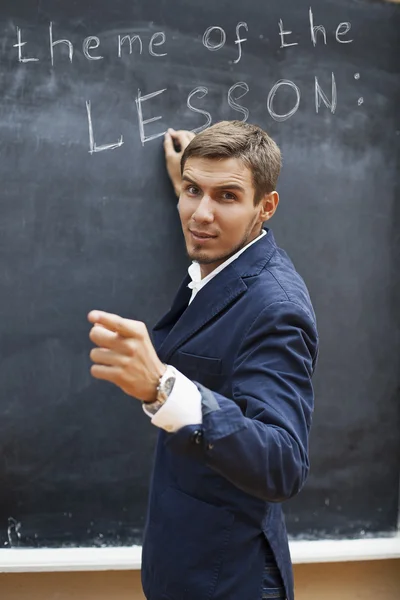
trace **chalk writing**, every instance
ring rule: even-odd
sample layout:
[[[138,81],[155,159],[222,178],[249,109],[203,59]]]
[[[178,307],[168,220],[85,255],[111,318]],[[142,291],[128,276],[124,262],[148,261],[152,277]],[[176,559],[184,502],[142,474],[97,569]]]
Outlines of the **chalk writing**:
[[[153,117],[145,120],[143,119],[142,104],[147,101],[161,94],[167,90],[163,89],[152,93],[142,96],[140,90],[138,90],[138,94],[136,100],[136,104],[139,122],[139,127],[140,137],[142,145],[149,141],[156,139],[164,135],[165,131],[150,136],[146,136],[144,130],[144,126],[151,123],[162,119],[162,116]]]
[[[212,118],[209,112],[193,107],[191,103],[192,96],[199,95],[200,100],[201,99],[208,94],[208,90],[205,86],[200,86],[192,90],[189,95],[187,100],[187,104],[188,108],[194,112],[202,114],[206,117],[206,121],[203,125],[192,130],[194,133],[198,133],[203,130],[207,128],[212,122]]]
[[[343,22],[338,25],[338,26],[335,33],[336,41],[340,43],[345,43],[345,44],[353,42],[353,40],[343,40],[339,39],[340,36],[345,35],[350,31],[351,25],[349,22]],[[344,31],[340,31],[343,27]]]
[[[13,518],[11,516],[8,520],[8,526],[7,531],[8,543],[11,548],[19,546],[19,541],[21,538],[21,523],[17,521]]]
[[[107,44],[102,45],[100,35],[88,35],[81,41],[82,53],[75,52],[76,41],[61,37],[56,37],[54,33],[54,23],[50,21],[48,27],[48,42],[49,60],[53,69],[66,60],[72,64],[79,59],[101,64],[106,52],[110,52],[110,48],[114,48],[116,59],[124,59],[124,63],[131,56],[140,61],[147,45],[148,60],[163,60],[167,55],[167,34],[163,31],[120,32],[115,34],[115,46],[107,38]],[[295,48],[305,43],[311,44],[313,48],[324,47],[332,43],[349,44],[355,41],[348,35],[352,24],[348,21],[341,21],[330,34],[324,25],[317,21],[310,6],[305,15],[309,28],[309,36],[304,41],[289,26],[285,26],[282,18],[275,22],[277,47],[287,53],[296,52]],[[237,65],[242,61],[245,49],[251,35],[250,27],[246,21],[238,21],[233,31],[227,31],[219,25],[209,25],[201,35],[202,45],[206,51],[226,53],[226,61],[231,65]],[[293,117],[300,108],[302,92],[296,82],[289,79],[282,78],[275,82],[271,82],[265,93],[265,107],[270,118],[277,122],[283,122]],[[139,88],[134,101],[136,108],[139,135],[142,146],[164,135],[170,124],[150,133],[148,126],[163,119],[162,115],[145,118],[143,114],[146,102],[146,113],[151,111],[151,101],[164,93],[168,94],[168,87],[154,91],[148,90],[143,95]],[[320,83],[322,75],[310,74],[310,83],[313,87],[315,110],[316,115],[327,109],[334,115],[338,107],[338,91],[334,72],[330,73],[331,82],[329,94]],[[193,113],[203,116],[204,122],[191,130],[195,133],[202,131],[213,122],[213,118],[206,106],[209,92],[209,84],[205,81],[200,81],[186,96],[186,107]],[[250,87],[246,81],[241,80],[231,84],[224,98],[232,112],[240,113],[242,122],[248,121],[250,114],[249,108],[239,101],[249,93]],[[85,102],[89,137],[89,153],[93,155],[97,153],[120,148],[125,142],[122,134],[113,142],[97,144],[93,119],[91,99],[87,98]],[[24,38],[21,28],[16,26],[16,43],[12,46],[17,50],[16,59],[23,69],[46,59],[35,45],[35,56],[32,56],[27,47],[29,40]],[[357,106],[361,106],[365,99],[360,95],[357,100]],[[233,60],[229,58],[236,47],[236,56]],[[356,81],[360,79],[360,74],[355,72],[354,77]],[[281,107],[290,105],[290,109],[283,111]],[[265,38],[261,33],[257,38],[261,40]]]
[[[149,53],[151,56],[158,57],[162,57],[167,55],[167,53],[157,53],[153,50],[153,46],[159,46],[164,44],[166,40],[166,37],[164,32],[158,32],[154,34],[153,34],[150,41],[149,46]],[[160,41],[156,42],[156,41],[160,37]]]
[[[247,41],[247,38],[241,38],[239,37],[240,33],[240,28],[243,27],[248,31],[248,27],[247,23],[243,22],[239,22],[236,27],[236,37],[235,44],[238,46],[239,54],[238,58],[234,60],[234,64],[240,63],[239,62],[242,56],[242,49],[241,44],[246,41]]]
[[[298,42],[294,42],[288,43],[285,42],[284,37],[292,34],[292,31],[286,30],[285,32],[283,29],[283,23],[282,19],[280,19],[278,25],[279,23],[279,34],[281,39],[281,43],[280,47],[282,48],[292,46],[298,45]]]
[[[309,16],[311,35],[311,39],[315,47],[317,43],[317,33],[321,33],[323,38],[324,43],[326,46],[327,40],[325,27],[321,25],[315,26],[314,24],[314,20],[312,10],[310,6],[309,12]]]
[[[226,34],[223,28],[216,26],[212,26],[207,28],[203,35],[203,43],[206,48],[211,51],[217,51],[221,49],[225,45],[226,41]],[[210,41],[211,34],[215,31],[219,32],[220,36],[220,40],[217,43]]]
[[[320,105],[322,100],[325,106],[330,109],[334,115],[336,109],[337,103],[337,96],[336,83],[334,73],[332,73],[332,97],[331,102],[321,88],[318,81],[318,77],[315,77],[315,102],[316,112],[318,113]]]
[[[91,154],[107,150],[115,149],[123,145],[124,142],[122,134],[118,142],[114,143],[97,146],[94,139],[94,134],[92,121],[91,108],[91,102],[87,100],[86,105],[89,128],[89,143],[90,147],[89,152]]]
[[[282,122],[288,119],[296,113],[299,107],[300,103],[300,91],[297,85],[293,82],[289,80],[281,79],[273,86],[268,95],[267,101],[267,105],[268,111],[270,115],[275,121]],[[296,98],[295,104],[292,109],[288,112],[284,114],[279,114],[275,112],[273,105],[274,99],[277,92],[282,86],[286,86],[294,90]]]
[[[143,44],[140,36],[138,35],[133,35],[131,38],[128,34],[124,36],[118,35],[118,57],[122,57],[122,46],[127,40],[129,43],[129,54],[131,55],[133,51],[133,45],[136,40],[139,44],[139,53],[142,54],[143,50]]]
[[[23,63],[36,62],[40,60],[37,58],[27,58],[22,56],[22,47],[26,45],[27,42],[22,42],[21,39],[21,30],[18,26],[17,29],[17,36],[18,42],[12,46],[18,48],[18,58],[19,62]]]
[[[62,39],[54,41],[53,38],[53,24],[54,23],[50,22],[49,31],[50,52],[51,60],[51,64],[54,65],[54,47],[57,45],[62,44],[66,44],[68,47],[69,59],[72,64],[74,50],[73,45],[70,40]]]
[[[240,99],[249,92],[249,87],[247,83],[243,82],[239,82],[230,87],[228,94],[228,103],[232,109],[242,113],[244,116],[242,120],[244,122],[248,121],[249,114],[249,110],[239,104],[235,101]],[[245,90],[234,98],[233,94],[236,89]]]
[[[89,60],[99,60],[103,58],[103,56],[92,56],[89,52],[89,50],[93,50],[99,47],[100,43],[100,39],[96,36],[89,36],[84,40],[83,45],[83,53],[85,57]]]

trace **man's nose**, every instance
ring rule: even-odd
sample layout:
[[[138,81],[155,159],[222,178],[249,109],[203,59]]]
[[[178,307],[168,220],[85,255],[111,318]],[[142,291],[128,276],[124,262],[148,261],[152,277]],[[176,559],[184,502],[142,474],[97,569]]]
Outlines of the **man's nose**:
[[[193,215],[193,220],[199,222],[212,222],[214,219],[213,209],[212,202],[211,198],[206,195],[204,195],[198,205]]]

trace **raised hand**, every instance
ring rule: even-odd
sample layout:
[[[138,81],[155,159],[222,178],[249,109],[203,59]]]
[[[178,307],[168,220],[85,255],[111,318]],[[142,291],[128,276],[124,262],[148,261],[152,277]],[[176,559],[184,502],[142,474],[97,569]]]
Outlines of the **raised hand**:
[[[195,134],[190,131],[184,130],[176,131],[173,129],[169,129],[165,135],[164,146],[167,170],[176,194],[179,197],[181,189],[181,167],[180,165],[182,156],[184,151],[188,145],[195,136]]]

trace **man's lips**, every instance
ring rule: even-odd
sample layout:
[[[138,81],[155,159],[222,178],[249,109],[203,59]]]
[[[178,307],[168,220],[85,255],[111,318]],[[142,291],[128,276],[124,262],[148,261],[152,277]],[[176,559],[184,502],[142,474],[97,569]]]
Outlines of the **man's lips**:
[[[199,240],[205,241],[211,239],[213,239],[217,236],[204,232],[197,231],[195,230],[190,230],[189,228],[189,231],[194,239]]]

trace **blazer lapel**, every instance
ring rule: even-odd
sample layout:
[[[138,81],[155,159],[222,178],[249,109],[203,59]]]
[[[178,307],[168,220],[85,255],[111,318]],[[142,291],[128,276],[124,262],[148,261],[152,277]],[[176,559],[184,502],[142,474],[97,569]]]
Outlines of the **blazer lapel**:
[[[159,349],[159,353],[163,361],[168,361],[169,357],[186,341],[247,290],[247,286],[231,265],[229,265],[203,288],[197,294],[189,306],[182,313],[162,342]]]
[[[160,353],[161,347],[165,339],[188,305],[189,300],[191,296],[191,290],[187,286],[191,280],[188,274],[181,283],[170,310],[157,322],[152,331],[153,339],[155,347],[158,353]]]

